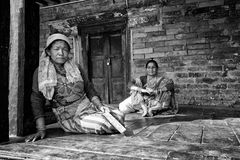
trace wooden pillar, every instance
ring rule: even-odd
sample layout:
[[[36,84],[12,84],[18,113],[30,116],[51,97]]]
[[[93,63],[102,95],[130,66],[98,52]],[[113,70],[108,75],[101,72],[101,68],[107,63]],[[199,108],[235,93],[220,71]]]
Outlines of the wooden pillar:
[[[24,64],[25,60],[24,56],[25,50],[25,10],[24,6],[25,0],[10,0],[10,45],[9,60],[10,58],[9,65],[9,136],[21,136],[23,131],[23,118],[24,86]]]

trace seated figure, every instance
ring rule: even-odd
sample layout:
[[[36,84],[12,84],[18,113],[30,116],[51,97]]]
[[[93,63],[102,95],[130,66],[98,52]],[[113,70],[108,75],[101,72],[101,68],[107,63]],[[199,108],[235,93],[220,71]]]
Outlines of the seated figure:
[[[102,103],[92,83],[88,79],[83,70],[80,66],[76,65],[69,55],[71,45],[69,39],[65,35],[58,33],[49,36],[47,40],[46,46],[40,58],[39,66],[35,71],[33,77],[31,100],[32,110],[36,121],[37,133],[31,135],[26,138],[26,142],[35,141],[46,137],[46,130],[44,112],[44,105],[47,99],[51,102],[52,109],[58,121],[58,123],[65,132],[80,133],[110,134],[118,132],[114,126],[108,121],[104,115],[104,113],[111,113],[119,122],[123,124],[123,114],[118,110],[112,110]]]
[[[149,60],[146,64],[146,75],[135,79],[131,82],[130,87],[130,96],[119,104],[119,110],[125,114],[138,111],[142,111],[142,116],[149,116],[151,117],[158,114],[176,114],[178,110],[178,106],[176,104],[174,90],[174,83],[171,79],[161,76],[158,75],[158,65],[156,61],[154,60]]]

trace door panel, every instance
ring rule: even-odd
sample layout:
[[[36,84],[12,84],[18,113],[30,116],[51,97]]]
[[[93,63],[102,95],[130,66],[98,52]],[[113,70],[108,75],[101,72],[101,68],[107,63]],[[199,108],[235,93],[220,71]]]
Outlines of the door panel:
[[[109,93],[106,93],[107,82],[105,80],[105,67],[104,62],[105,64],[104,56],[105,58],[104,51],[104,39],[103,35],[93,35],[89,37],[89,48],[90,54],[88,60],[89,58],[89,74],[92,81],[95,87],[95,88],[98,92],[103,100],[106,101],[106,99],[109,97],[105,96]]]
[[[118,103],[123,100],[124,88],[124,73],[123,60],[122,49],[121,38],[121,34],[110,34],[109,38],[110,46],[110,53],[109,57],[111,58],[110,73],[111,73],[109,78],[110,84],[110,102],[113,103]]]
[[[103,99],[104,103],[118,103],[123,100],[124,96],[124,86],[125,88],[124,79],[124,74],[123,57],[124,55],[122,51],[122,36],[120,31],[112,33],[99,33],[95,35],[89,35],[89,68],[89,74],[90,78],[94,84],[95,87],[100,94],[101,98]]]

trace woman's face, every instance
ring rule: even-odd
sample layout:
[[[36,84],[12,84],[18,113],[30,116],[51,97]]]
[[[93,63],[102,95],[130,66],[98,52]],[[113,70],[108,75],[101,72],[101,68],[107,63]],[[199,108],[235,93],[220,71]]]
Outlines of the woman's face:
[[[148,64],[146,69],[147,71],[147,75],[151,76],[155,76],[157,73],[157,68],[155,64],[151,62],[149,63]]]
[[[51,58],[56,64],[64,64],[68,59],[69,51],[69,47],[68,45],[65,41],[61,40],[56,40],[56,42],[55,40],[47,51],[48,54]]]

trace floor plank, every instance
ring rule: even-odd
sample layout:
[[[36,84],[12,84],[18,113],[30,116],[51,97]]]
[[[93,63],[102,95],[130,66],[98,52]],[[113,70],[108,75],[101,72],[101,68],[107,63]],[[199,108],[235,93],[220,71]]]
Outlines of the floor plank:
[[[176,141],[188,143],[188,142],[191,143],[201,143],[201,139],[203,126],[202,125],[197,123],[185,122],[186,123],[181,123],[181,125],[178,130],[177,130],[175,135],[173,136],[171,140]]]

